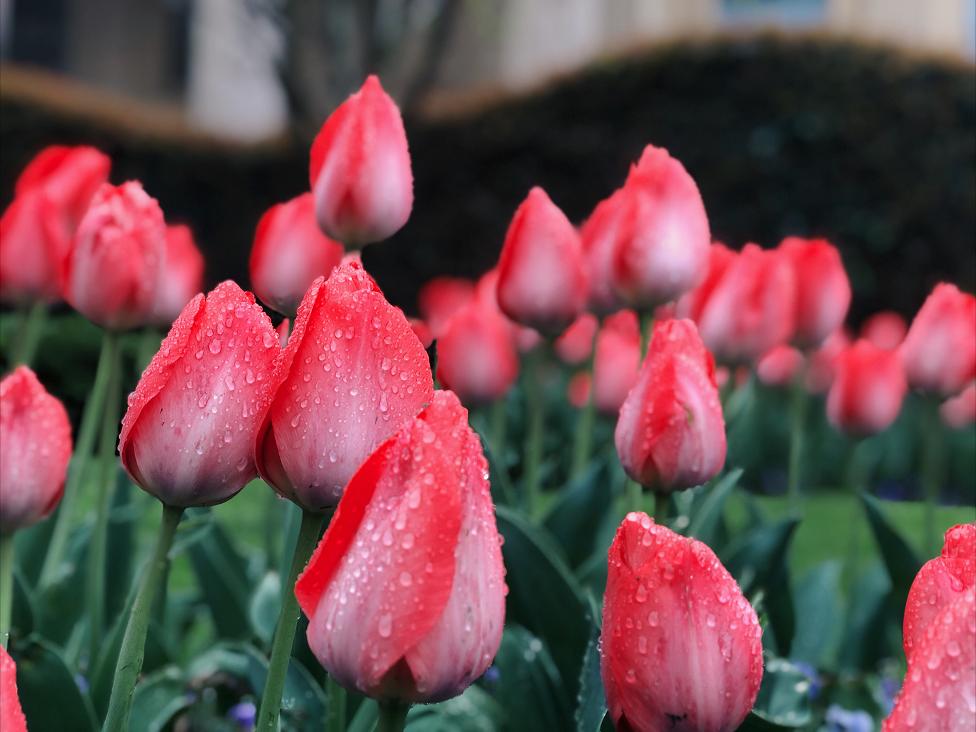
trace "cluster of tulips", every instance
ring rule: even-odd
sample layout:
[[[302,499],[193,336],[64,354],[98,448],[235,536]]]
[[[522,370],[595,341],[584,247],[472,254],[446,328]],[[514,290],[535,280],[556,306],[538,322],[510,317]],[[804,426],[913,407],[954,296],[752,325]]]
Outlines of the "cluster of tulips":
[[[68,528],[78,518],[75,495],[88,484],[98,489],[86,587],[89,663],[104,639],[106,531],[117,456],[131,480],[163,504],[158,540],[131,603],[102,729],[126,731],[133,692],[139,681],[152,608],[167,582],[168,555],[185,509],[227,502],[257,476],[303,513],[256,719],[258,730],[275,730],[300,610],[308,619],[307,644],[328,674],[329,713],[343,726],[343,688],[378,699],[380,730],[402,729],[410,705],[446,700],[463,692],[490,667],[503,637],[507,587],[484,447],[467,411],[489,409],[505,424],[506,397],[524,367],[525,435],[518,499],[531,519],[542,511],[545,411],[540,391],[551,352],[575,370],[566,398],[578,409],[572,473],[588,465],[595,413],[616,419],[615,450],[629,479],[626,512],[609,549],[599,659],[609,715],[618,730],[734,730],[752,710],[763,678],[762,628],[751,604],[709,545],[669,529],[668,495],[707,483],[726,468],[726,417],[733,419],[736,385],[751,376],[794,389],[793,410],[802,415],[809,393],[825,393],[830,423],[859,439],[882,432],[895,420],[909,387],[925,393],[935,415],[958,426],[976,415],[976,299],[950,284],[938,284],[908,329],[895,314],[880,313],[855,340],[843,329],[852,291],[838,252],[828,241],[788,238],[774,250],[747,243],[739,252],[712,241],[704,205],[693,178],[667,151],[649,145],[619,188],[577,229],[540,187],[532,189],[512,219],[497,267],[476,281],[439,277],[421,288],[418,320],[391,305],[359,259],[359,248],[389,238],[407,222],[413,203],[411,163],[400,113],[373,76],[326,120],[311,150],[310,191],[268,210],[258,225],[250,262],[252,294],[229,280],[202,295],[203,259],[185,226],[167,226],[159,204],[136,182],[109,184],[110,159],[90,147],[49,147],[24,170],[3,220],[0,274],[3,298],[27,312],[12,362],[29,362],[46,306],[60,299],[104,330],[99,367],[74,448],[67,413],[25,364],[13,369],[0,386],[0,529],[4,550],[0,634],[9,637],[13,534],[50,514],[61,501],[39,582],[51,582],[61,568]],[[906,680],[885,730],[965,730],[976,724],[976,525],[950,528],[944,550],[918,573],[905,612]],[[119,332],[155,324],[172,325],[128,400],[118,432]],[[0,652],[0,721],[5,732],[23,729],[12,658]],[[802,429],[794,430],[789,489],[798,506]],[[506,484],[512,479],[504,462],[491,467]],[[505,437],[491,434],[490,451],[503,451]],[[256,297],[283,318],[277,328]],[[654,495],[654,519],[642,511]]]

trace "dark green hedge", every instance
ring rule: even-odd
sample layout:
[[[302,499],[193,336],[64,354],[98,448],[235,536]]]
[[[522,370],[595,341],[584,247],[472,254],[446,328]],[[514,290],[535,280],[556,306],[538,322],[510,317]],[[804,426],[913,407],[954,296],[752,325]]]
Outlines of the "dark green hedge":
[[[856,284],[855,319],[884,306],[911,314],[935,281],[944,277],[976,290],[976,74],[971,66],[908,58],[897,52],[826,40],[764,37],[668,47],[635,57],[603,63],[527,97],[509,100],[483,112],[439,123],[407,121],[416,175],[416,207],[410,223],[393,241],[367,249],[367,263],[394,301],[409,308],[418,285],[431,275],[447,272],[476,274],[494,263],[510,216],[531,185],[542,184],[574,220],[582,220],[596,202],[617,186],[647,141],[667,147],[684,162],[701,186],[715,236],[737,245],[748,240],[774,245],[785,234],[826,235],[839,243]],[[56,141],[91,141],[115,158],[115,178],[139,177],[161,201],[169,217],[190,220],[207,250],[211,280],[232,276],[246,282],[246,262],[255,223],[265,207],[306,187],[307,146],[301,143],[276,152],[250,153],[124,137],[106,127],[81,124],[5,97],[0,120],[3,142],[0,192],[7,201],[16,171],[39,146]]]

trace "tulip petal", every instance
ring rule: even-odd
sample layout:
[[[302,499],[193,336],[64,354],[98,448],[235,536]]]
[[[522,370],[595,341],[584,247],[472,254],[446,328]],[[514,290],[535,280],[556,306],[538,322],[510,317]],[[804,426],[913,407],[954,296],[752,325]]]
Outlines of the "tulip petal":
[[[19,699],[16,680],[16,665],[4,647],[0,644],[0,728],[5,732],[27,732],[26,720]]]

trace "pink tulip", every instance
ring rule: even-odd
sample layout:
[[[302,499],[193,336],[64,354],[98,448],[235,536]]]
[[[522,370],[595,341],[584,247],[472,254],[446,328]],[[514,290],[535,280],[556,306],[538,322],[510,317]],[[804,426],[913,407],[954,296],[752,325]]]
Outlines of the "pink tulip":
[[[956,396],[945,401],[940,408],[940,414],[943,422],[948,426],[955,429],[962,429],[976,422],[976,381],[972,383]]]
[[[205,296],[200,293],[184,308],[128,399],[128,409],[123,419],[118,448],[123,466],[137,484],[168,506],[184,507],[212,505],[228,500],[255,476],[252,452],[254,437],[269,400],[272,368],[280,349],[278,337],[270,321],[251,293],[242,291],[235,283],[226,280]]]
[[[0,728],[5,732],[27,732],[26,720],[19,699],[16,678],[16,665],[4,646],[0,643]]]
[[[834,379],[837,361],[840,356],[851,344],[851,340],[845,330],[839,329],[826,339],[821,346],[810,354],[806,375],[806,387],[811,393],[822,394],[828,391]]]
[[[793,341],[802,348],[811,348],[819,345],[844,322],[851,302],[851,286],[838,250],[826,240],[788,237],[780,244],[779,249],[793,268],[795,281],[794,328]]]
[[[318,224],[326,235],[352,248],[389,238],[407,222],[413,205],[413,179],[406,135],[399,109],[383,89],[377,77],[370,75],[360,89],[340,105],[324,123],[311,149],[310,182]]]
[[[595,387],[594,404],[599,413],[611,416],[616,416],[638,378],[641,360],[640,345],[640,326],[636,314],[630,310],[622,310],[606,318],[597,338],[593,369]]]
[[[421,315],[429,327],[434,338],[440,338],[450,318],[474,297],[475,289],[475,283],[465,278],[449,277],[437,277],[430,280],[421,287],[418,296],[418,306]]]
[[[588,307],[596,314],[605,315],[615,312],[625,305],[614,289],[613,280],[613,271],[615,250],[621,226],[622,216],[623,191],[618,189],[614,194],[600,202],[580,230],[581,244],[584,254],[589,283]]]
[[[289,317],[293,317],[308,288],[315,279],[321,276],[328,277],[340,262],[344,253],[341,245],[325,236],[319,229],[315,219],[315,204],[311,193],[306,193],[288,201],[271,207],[262,217],[257,228],[249,262],[250,278],[256,295],[267,306]]]
[[[0,534],[8,534],[37,522],[49,514],[61,499],[68,465],[72,450],[71,428],[65,409],[59,400],[47,392],[29,368],[21,365],[0,382]]]
[[[783,387],[790,385],[803,366],[804,362],[803,354],[795,348],[785,345],[781,345],[774,348],[762,357],[756,367],[756,372],[760,381],[768,386]]]
[[[669,492],[689,488],[703,483],[718,473],[724,464],[726,453],[725,426],[715,378],[714,362],[690,320],[670,320],[656,323],[648,352],[636,382],[622,405],[615,433],[615,442],[618,455],[627,474],[638,483],[655,491]]]
[[[489,471],[478,436],[467,426],[467,414],[451,391],[437,391],[429,408],[405,421],[395,435],[378,447],[351,479],[330,526],[294,589],[309,624],[307,634],[310,648],[332,677],[344,686],[374,697],[426,703],[444,700],[459,694],[489,667],[501,641],[505,611],[504,569],[487,476]]]
[[[909,384],[919,390],[945,396],[955,395],[976,377],[976,297],[962,292],[953,284],[941,283],[935,287],[915,317],[901,347],[901,353]]]
[[[371,452],[430,401],[433,389],[428,356],[403,313],[387,301],[374,281],[356,262],[339,266],[328,280],[320,278],[313,282],[299,308],[288,344],[275,368],[272,380],[272,400],[254,444],[258,472],[279,494],[310,511],[321,512],[337,504],[349,479]]]
[[[848,433],[863,436],[876,434],[888,428],[898,416],[907,389],[904,370],[896,352],[883,350],[865,340],[858,340],[839,355],[837,360],[835,376],[827,397],[827,414],[830,421],[836,428]]]
[[[735,730],[753,707],[763,675],[762,631],[755,613],[736,582],[707,545],[694,539],[682,537],[640,513],[629,513],[618,529],[609,551],[607,586],[604,598],[601,649],[601,669],[610,716],[617,729],[645,732],[669,732],[676,729],[721,732]]]
[[[907,334],[908,327],[904,319],[898,313],[891,311],[881,311],[868,318],[862,325],[860,333],[861,337],[870,341],[880,348],[888,350],[893,350],[899,347]]]
[[[558,335],[582,312],[587,296],[587,281],[578,234],[565,216],[540,187],[535,187],[519,207],[509,227],[498,265],[497,298],[501,310],[516,323],[533,328],[547,335]]]
[[[197,247],[191,229],[184,225],[167,226],[165,264],[157,293],[154,311],[154,319],[157,323],[168,326],[176,319],[184,307],[194,296],[202,291],[205,262],[202,254]]]
[[[562,362],[569,365],[578,365],[590,359],[593,349],[594,340],[599,324],[597,318],[590,313],[583,313],[557,338],[554,344],[554,350]]]

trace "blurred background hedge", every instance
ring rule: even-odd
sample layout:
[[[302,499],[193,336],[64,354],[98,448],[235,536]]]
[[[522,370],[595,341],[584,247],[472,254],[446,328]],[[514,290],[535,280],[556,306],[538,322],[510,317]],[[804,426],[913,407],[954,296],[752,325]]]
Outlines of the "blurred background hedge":
[[[412,311],[417,287],[431,276],[443,273],[476,275],[493,265],[511,214],[532,185],[542,185],[574,221],[583,221],[596,202],[616,188],[647,142],[665,147],[684,162],[701,187],[715,236],[736,247],[749,240],[772,246],[787,234],[828,236],[841,248],[855,284],[853,323],[879,308],[893,308],[910,317],[935,281],[948,277],[970,291],[976,289],[976,76],[971,65],[909,56],[901,52],[827,39],[765,36],[679,44],[603,63],[555,81],[533,93],[439,119],[407,119],[416,181],[416,204],[410,223],[390,242],[366,249],[367,264],[394,302]],[[247,279],[247,260],[257,219],[268,206],[306,190],[308,140],[292,139],[252,149],[208,142],[204,139],[141,134],[105,116],[67,114],[32,97],[6,92],[0,98],[0,133],[5,141],[0,170],[0,198],[8,203],[17,172],[38,149],[54,142],[93,143],[113,156],[113,180],[139,177],[160,201],[169,219],[191,222],[208,259],[208,280]]]

